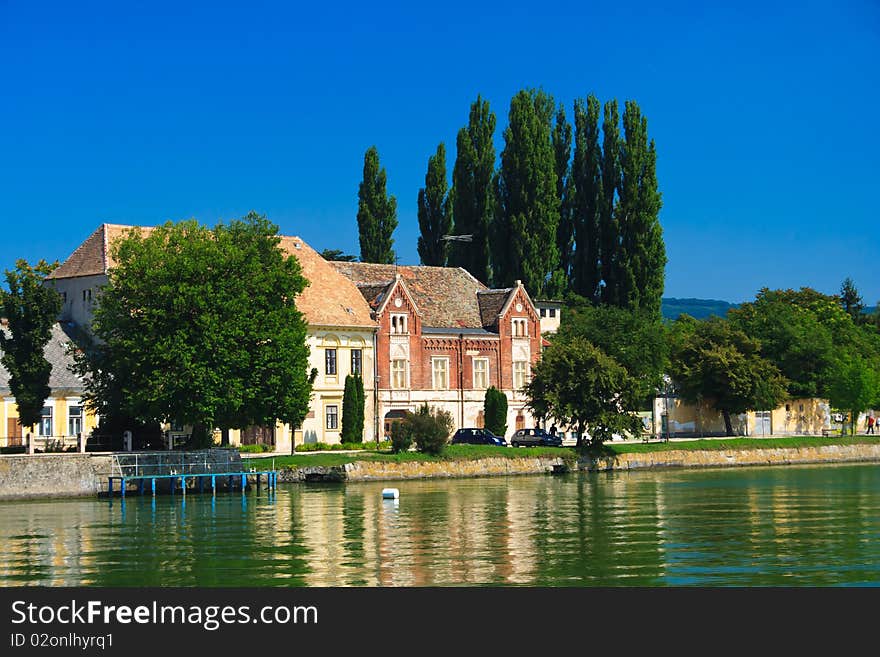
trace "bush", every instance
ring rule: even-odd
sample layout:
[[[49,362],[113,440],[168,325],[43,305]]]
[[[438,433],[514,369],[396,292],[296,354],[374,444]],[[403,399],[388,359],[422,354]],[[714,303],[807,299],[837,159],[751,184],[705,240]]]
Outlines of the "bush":
[[[257,444],[251,445],[242,445],[238,448],[240,452],[245,453],[261,453],[265,452],[272,451],[272,447],[267,445]]]
[[[419,452],[436,455],[441,454],[454,428],[454,423],[451,413],[442,410],[430,409],[426,403],[414,413],[408,412],[402,420],[392,424],[392,449],[395,453],[408,450],[414,442]]]

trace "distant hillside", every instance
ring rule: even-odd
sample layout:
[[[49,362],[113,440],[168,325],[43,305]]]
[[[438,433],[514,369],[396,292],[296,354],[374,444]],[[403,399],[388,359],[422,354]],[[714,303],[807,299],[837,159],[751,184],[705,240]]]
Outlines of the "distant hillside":
[[[666,319],[675,319],[681,314],[687,314],[699,319],[705,319],[712,315],[716,315],[720,317],[725,317],[729,309],[738,306],[728,302],[720,300],[689,298],[663,298],[661,306],[662,316]]]

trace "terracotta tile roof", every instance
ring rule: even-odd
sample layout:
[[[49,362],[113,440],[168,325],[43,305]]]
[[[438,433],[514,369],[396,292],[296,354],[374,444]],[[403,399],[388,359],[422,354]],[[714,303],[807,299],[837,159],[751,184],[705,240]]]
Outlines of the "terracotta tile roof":
[[[108,269],[114,265],[110,252],[110,244],[131,229],[136,228],[143,233],[148,233],[152,231],[153,227],[143,227],[104,223],[91,235],[52,273],[46,278],[57,279],[106,274]]]
[[[329,263],[370,295],[381,286],[386,287],[394,281],[396,273],[400,275],[422,316],[423,326],[437,328],[485,328],[478,302],[478,294],[488,289],[462,268],[419,266],[401,266],[337,261]]]
[[[68,368],[73,364],[73,358],[68,352],[67,347],[72,338],[66,333],[62,324],[57,323],[52,326],[51,338],[44,349],[44,356],[50,363],[52,367],[49,382],[53,395],[61,391],[66,391],[78,394],[84,390],[83,381]],[[0,392],[7,395],[11,393],[9,382],[9,373],[0,363]],[[9,335],[8,328],[1,329]]]
[[[327,326],[375,326],[369,306],[357,288],[298,237],[281,236],[281,245],[285,252],[295,256],[301,264],[304,273],[310,284],[297,300],[297,306],[304,314],[309,324]],[[113,224],[102,224],[68,259],[47,278],[58,279],[104,274],[114,265],[109,246],[117,239],[134,227],[145,233],[151,232],[154,227],[142,227]]]
[[[391,282],[387,283],[382,283],[374,285],[366,284],[358,284],[357,287],[370,306],[374,309],[378,307],[384,299],[384,295],[391,286]]]
[[[281,246],[285,252],[296,257],[302,268],[304,275],[310,283],[296,301],[297,308],[304,314],[309,325],[374,327],[377,323],[372,319],[370,307],[362,294],[350,280],[343,276],[315,251],[298,237],[281,236]]]
[[[497,332],[498,328],[498,316],[514,288],[507,288],[505,289],[495,289],[482,291],[477,294],[478,301],[482,322],[485,327]]]

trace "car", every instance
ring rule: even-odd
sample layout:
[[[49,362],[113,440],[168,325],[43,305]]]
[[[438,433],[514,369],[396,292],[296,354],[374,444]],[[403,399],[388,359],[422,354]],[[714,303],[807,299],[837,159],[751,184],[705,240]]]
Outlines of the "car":
[[[451,440],[451,444],[479,444],[484,445],[507,446],[507,441],[502,437],[496,436],[486,428],[473,428],[463,428],[456,431]]]
[[[514,447],[545,446],[562,447],[562,437],[555,434],[551,434],[540,428],[525,428],[516,431],[511,438],[510,444]]]

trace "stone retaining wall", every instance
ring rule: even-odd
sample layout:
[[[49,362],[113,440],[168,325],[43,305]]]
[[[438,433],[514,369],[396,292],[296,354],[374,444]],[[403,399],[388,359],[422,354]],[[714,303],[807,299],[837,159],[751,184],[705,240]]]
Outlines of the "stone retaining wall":
[[[713,467],[779,465],[843,462],[880,461],[880,444],[865,444],[863,445],[844,445],[806,446],[794,448],[777,448],[722,450],[679,450],[642,453],[629,453],[608,457],[585,459],[578,462],[578,469],[592,471],[627,470],[646,468],[683,467]]]
[[[106,477],[111,467],[111,459],[110,455],[72,454],[7,455],[0,456],[0,499],[32,498],[43,497],[65,497],[95,495],[102,490],[106,490]]]

